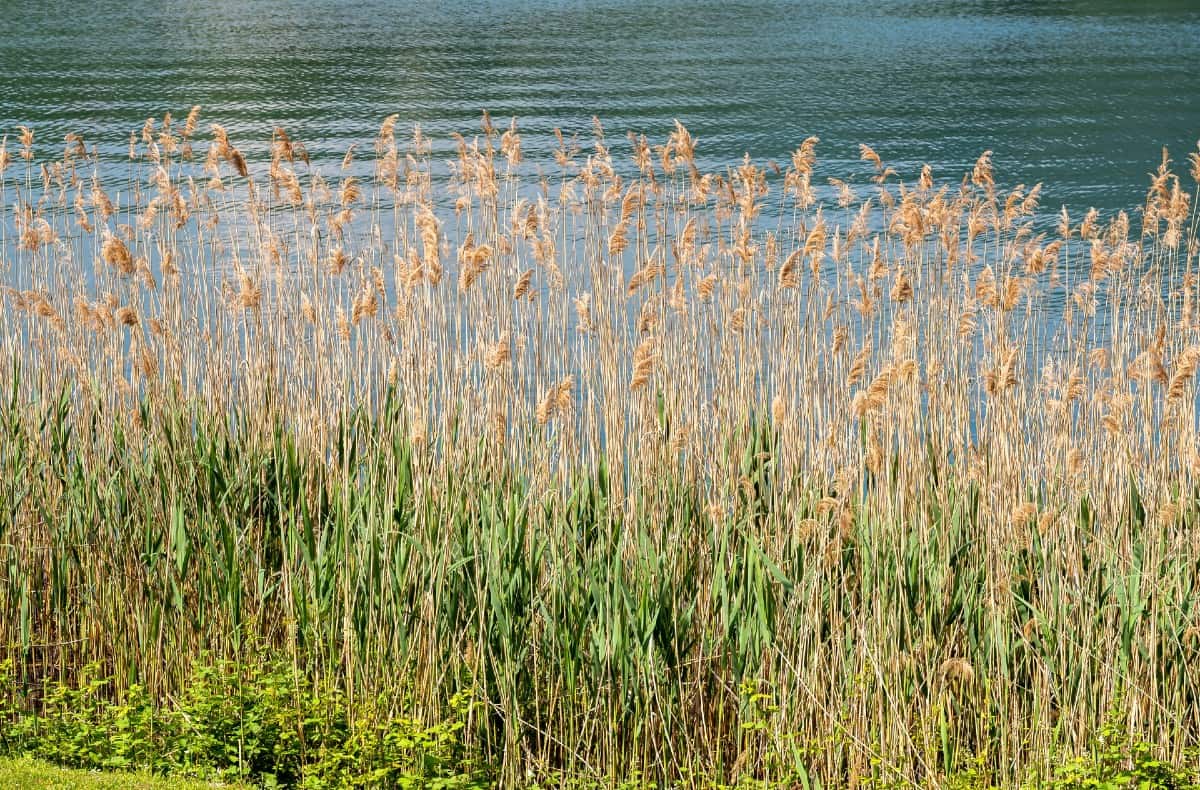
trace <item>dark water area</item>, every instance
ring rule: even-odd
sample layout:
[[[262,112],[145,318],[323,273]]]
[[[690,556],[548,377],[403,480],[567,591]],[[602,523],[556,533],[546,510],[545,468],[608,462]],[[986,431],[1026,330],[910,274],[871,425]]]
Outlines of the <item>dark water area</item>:
[[[38,3],[0,2],[0,132],[14,136],[17,123],[33,126],[41,143],[56,145],[72,130],[116,156],[145,119],[169,110],[179,119],[193,103],[204,105],[203,121],[223,123],[251,158],[262,152],[274,126],[283,126],[318,158],[334,162],[351,142],[369,142],[383,117],[398,112],[401,132],[415,124],[446,146],[449,131],[473,132],[485,107],[499,121],[518,116],[527,159],[549,163],[555,125],[587,141],[593,115],[602,118],[617,156],[629,151],[622,138],[630,130],[661,142],[677,117],[698,137],[702,164],[720,168],[749,152],[757,161],[782,160],[810,133],[821,136],[819,176],[866,177],[856,145],[867,142],[908,180],[928,161],[938,176],[957,180],[983,150],[992,149],[999,179],[1005,184],[1044,182],[1043,207],[1135,209],[1165,145],[1180,164],[1200,136],[1200,1],[1144,2],[1019,0],[838,2],[722,2],[662,0],[441,2],[257,2],[242,0],[66,3],[50,0]]]

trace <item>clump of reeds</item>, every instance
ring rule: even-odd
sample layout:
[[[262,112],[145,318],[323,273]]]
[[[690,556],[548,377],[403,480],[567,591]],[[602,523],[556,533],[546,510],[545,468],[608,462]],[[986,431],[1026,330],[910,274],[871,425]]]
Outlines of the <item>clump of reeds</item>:
[[[548,174],[536,180],[515,124],[456,139],[449,167],[438,166],[427,137],[397,140],[395,116],[382,123],[371,164],[317,162],[283,129],[259,149],[212,125],[207,155],[194,160],[199,108],[181,128],[152,118],[130,141],[129,183],[73,136],[59,152],[21,128],[16,159],[0,143],[0,379],[6,384],[0,419],[0,640],[28,679],[73,673],[92,660],[168,695],[203,650],[233,656],[283,649],[307,672],[335,678],[352,701],[404,681],[430,715],[466,686],[484,702],[471,737],[513,777],[575,771],[603,777],[641,771],[671,782],[689,774],[810,777],[833,787],[873,778],[931,787],[971,757],[1003,783],[1084,745],[1114,704],[1132,727],[1177,753],[1200,742],[1196,368],[1200,359],[1195,152],[1188,181],[1163,158],[1140,213],[1045,220],[1038,186],[1001,187],[988,151],[961,181],[898,172],[865,145],[863,171],[820,180],[816,137],[801,142],[786,168],[743,163],[704,173],[696,140],[679,124],[660,146],[632,137],[628,161],[615,155],[599,124],[589,151],[559,135]]]

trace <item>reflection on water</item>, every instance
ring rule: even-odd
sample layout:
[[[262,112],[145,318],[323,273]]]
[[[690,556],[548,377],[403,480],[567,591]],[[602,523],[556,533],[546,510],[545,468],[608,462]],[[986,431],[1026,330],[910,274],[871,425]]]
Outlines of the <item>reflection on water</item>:
[[[958,176],[982,150],[993,149],[1001,177],[1008,183],[1045,181],[1045,205],[1114,209],[1135,206],[1164,144],[1183,157],[1200,132],[1200,8],[1191,2],[925,2],[910,0],[860,4],[823,1],[801,5],[780,2],[565,2],[501,0],[491,3],[233,2],[133,4],[103,0],[87,7],[53,1],[5,8],[6,31],[0,43],[0,128],[11,135],[17,123],[30,123],[47,142],[79,130],[116,151],[147,116],[204,104],[208,121],[222,121],[240,140],[264,142],[275,124],[306,141],[315,157],[338,158],[350,142],[369,139],[383,116],[399,112],[401,130],[416,121],[435,137],[473,126],[480,110],[521,117],[526,149],[533,157],[547,153],[554,125],[583,135],[598,114],[615,140],[630,130],[662,137],[677,116],[699,137],[704,164],[728,163],[748,151],[760,159],[782,159],[808,134],[819,134],[830,175],[843,176],[857,156],[857,143],[868,142],[907,177],[924,161],[944,176]]]

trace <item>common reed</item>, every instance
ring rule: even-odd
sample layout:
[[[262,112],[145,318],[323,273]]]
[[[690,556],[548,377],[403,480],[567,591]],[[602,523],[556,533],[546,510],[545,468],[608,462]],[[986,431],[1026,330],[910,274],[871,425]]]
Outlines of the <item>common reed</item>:
[[[568,773],[612,780],[638,774],[666,783],[745,776],[837,788],[880,782],[933,787],[969,763],[1003,785],[1042,775],[1063,754],[1081,750],[1111,711],[1175,759],[1200,742],[1200,513],[1195,374],[1200,355],[1196,188],[1163,157],[1142,207],[1110,217],[1040,208],[1040,186],[1001,187],[988,151],[965,174],[899,173],[865,145],[861,172],[819,177],[818,138],[804,140],[786,165],[744,162],[702,173],[695,138],[679,123],[660,144],[638,136],[612,148],[598,121],[588,148],[560,134],[552,162],[527,162],[516,123],[455,138],[444,162],[418,129],[404,142],[388,117],[374,142],[322,163],[283,129],[256,147],[213,124],[205,143],[198,107],[181,127],[167,115],[130,136],[128,163],[105,162],[75,134],[60,146],[25,130],[0,146],[1,379],[8,384],[0,415],[0,641],[30,687],[97,661],[117,676],[170,696],[202,651],[241,660],[280,651],[311,677],[336,681],[351,703],[404,686],[418,715],[433,718],[463,689],[479,700],[469,738],[516,783]],[[1200,153],[1189,154],[1190,182],[1200,180]]]

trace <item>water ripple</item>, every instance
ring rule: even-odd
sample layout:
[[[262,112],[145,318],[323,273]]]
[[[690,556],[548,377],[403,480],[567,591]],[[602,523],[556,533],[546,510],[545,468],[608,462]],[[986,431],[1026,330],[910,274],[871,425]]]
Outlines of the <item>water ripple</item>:
[[[139,4],[102,0],[91,5],[84,25],[77,4],[49,0],[8,9],[0,50],[0,131],[11,135],[18,123],[34,125],[42,141],[58,141],[67,131],[82,131],[103,148],[117,153],[145,118],[204,104],[206,120],[223,123],[253,151],[280,124],[308,143],[313,155],[334,159],[353,141],[369,138],[384,116],[398,112],[402,130],[418,122],[431,134],[474,130],[480,110],[521,118],[527,155],[545,157],[554,143],[553,126],[586,135],[596,114],[617,141],[629,130],[662,138],[674,118],[682,119],[701,140],[700,155],[718,164],[745,153],[780,160],[808,133],[822,136],[821,155],[836,162],[853,163],[859,142],[872,143],[889,162],[914,170],[926,161],[948,176],[992,148],[1001,178],[1010,183],[1045,181],[1048,200],[1113,210],[1135,204],[1164,144],[1181,160],[1200,133],[1200,9],[1186,1],[1060,3],[1047,0],[888,0],[871,4],[644,0],[504,0],[440,3],[313,0]]]

